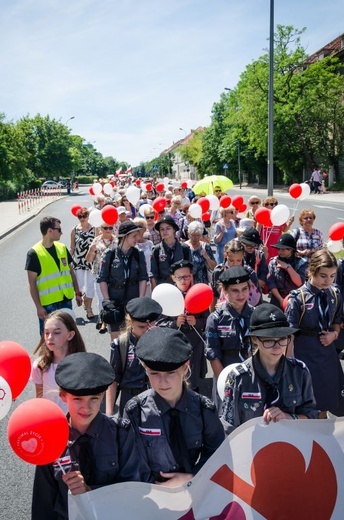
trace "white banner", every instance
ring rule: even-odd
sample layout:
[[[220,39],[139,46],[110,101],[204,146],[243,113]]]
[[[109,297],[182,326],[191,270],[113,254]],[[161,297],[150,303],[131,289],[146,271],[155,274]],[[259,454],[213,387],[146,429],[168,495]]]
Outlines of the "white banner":
[[[170,489],[159,486],[134,482],[112,485],[77,496],[69,495],[69,516],[70,520],[214,520],[277,520],[281,519],[300,520],[344,520],[344,418],[333,420],[287,420],[265,426],[260,417],[244,424],[233,432],[223,443],[202,469],[190,482],[179,488]]]

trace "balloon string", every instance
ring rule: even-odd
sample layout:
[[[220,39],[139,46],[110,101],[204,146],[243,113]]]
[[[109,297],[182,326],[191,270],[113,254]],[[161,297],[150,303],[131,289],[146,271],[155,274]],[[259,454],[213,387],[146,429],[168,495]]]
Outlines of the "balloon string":
[[[297,200],[293,210],[293,215],[291,216],[295,216],[296,211],[297,211],[300,200]]]
[[[192,324],[191,326],[192,328],[196,333],[202,341],[203,342],[206,347],[207,345],[207,344],[204,340],[203,338]]]

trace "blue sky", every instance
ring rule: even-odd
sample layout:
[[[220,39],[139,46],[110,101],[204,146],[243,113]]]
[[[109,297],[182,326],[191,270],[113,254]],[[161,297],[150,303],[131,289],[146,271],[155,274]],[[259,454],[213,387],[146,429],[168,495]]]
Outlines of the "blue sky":
[[[261,55],[268,46],[270,0],[0,0],[0,112],[5,113],[7,119],[16,121],[25,115],[49,115],[64,122],[75,116],[68,124],[72,132],[80,135],[93,144],[104,155],[110,155],[134,165],[154,157],[194,128],[209,125],[212,106],[225,87],[234,88],[247,64]],[[308,27],[301,41],[310,54],[344,32],[344,0],[275,0],[275,24],[292,25],[298,29]]]

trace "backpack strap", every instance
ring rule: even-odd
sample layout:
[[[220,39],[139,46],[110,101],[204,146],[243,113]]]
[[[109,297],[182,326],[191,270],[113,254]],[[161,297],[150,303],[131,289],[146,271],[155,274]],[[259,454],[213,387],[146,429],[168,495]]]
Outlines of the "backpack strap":
[[[121,334],[118,339],[119,349],[122,366],[122,374],[124,373],[126,365],[126,361],[128,352],[129,344],[129,334]]]
[[[305,313],[306,308],[305,303],[305,296],[303,291],[301,287],[300,289],[299,289],[302,302],[302,309],[298,324],[299,326]]]

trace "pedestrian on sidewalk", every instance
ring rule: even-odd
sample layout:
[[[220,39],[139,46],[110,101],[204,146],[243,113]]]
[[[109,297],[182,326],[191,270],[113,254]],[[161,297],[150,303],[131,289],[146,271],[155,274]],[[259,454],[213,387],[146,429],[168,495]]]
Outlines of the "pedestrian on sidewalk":
[[[72,309],[72,301],[75,296],[77,304],[80,307],[82,303],[82,297],[72,265],[72,258],[65,244],[59,242],[62,234],[61,221],[54,217],[44,217],[40,222],[40,230],[43,238],[28,251],[26,260],[25,269],[27,271],[30,294],[33,301],[36,307],[39,320],[39,324],[40,336],[43,332],[44,320],[46,316],[55,310],[66,308]]]

